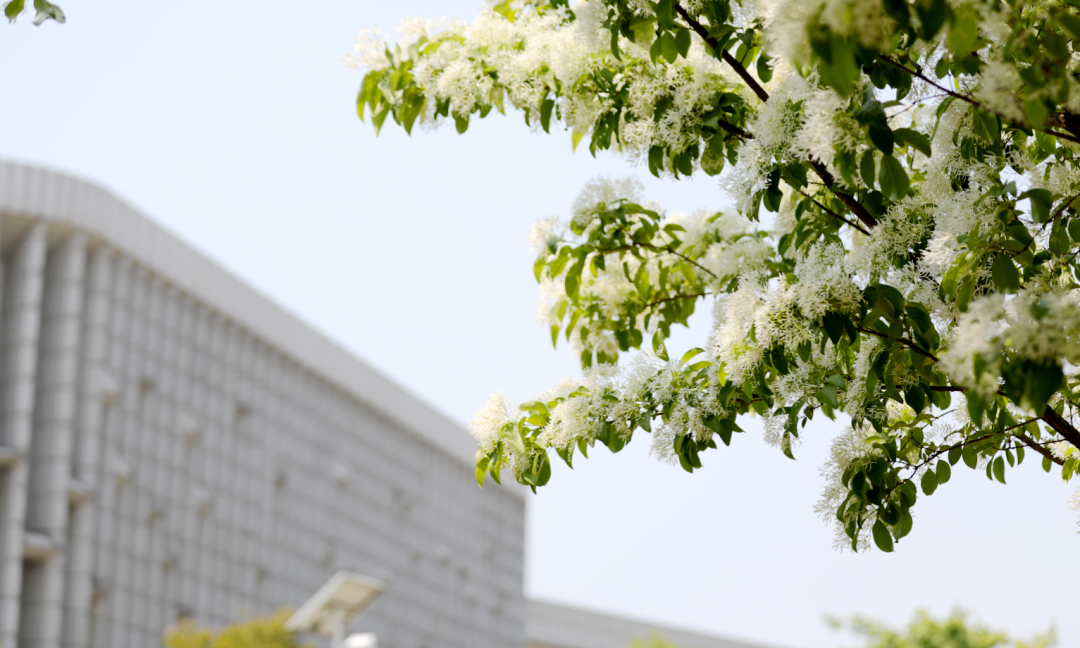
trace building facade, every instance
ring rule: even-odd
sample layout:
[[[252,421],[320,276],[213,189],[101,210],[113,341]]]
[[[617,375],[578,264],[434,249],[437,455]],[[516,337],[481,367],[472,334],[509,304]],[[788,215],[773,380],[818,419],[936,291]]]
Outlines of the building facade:
[[[0,303],[0,646],[7,648],[147,648],[160,645],[161,630],[183,616],[211,626],[300,604],[340,568],[383,579],[388,587],[362,617],[363,630],[377,632],[381,648],[499,648],[524,646],[523,554],[524,498],[517,487],[476,488],[472,467],[475,445],[465,432],[109,194],[85,182],[37,168],[0,163],[0,254],[3,276]]]

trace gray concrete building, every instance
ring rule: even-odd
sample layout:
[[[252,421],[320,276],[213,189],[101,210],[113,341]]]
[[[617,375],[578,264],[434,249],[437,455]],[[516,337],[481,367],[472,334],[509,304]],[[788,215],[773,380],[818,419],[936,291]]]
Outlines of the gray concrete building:
[[[477,488],[473,476],[474,443],[466,432],[108,193],[86,182],[38,168],[0,162],[0,645],[4,648],[150,648],[161,645],[162,630],[184,616],[211,627],[301,604],[338,570],[354,571],[382,580],[387,589],[362,616],[357,628],[378,634],[380,648],[617,648],[649,625],[523,599],[525,490],[514,486]],[[689,648],[736,648],[732,642],[659,628]]]
[[[0,321],[0,645],[7,648],[146,648],[159,645],[162,629],[184,615],[211,626],[301,603],[338,569],[350,569],[384,580],[389,586],[364,615],[363,624],[386,648],[521,646],[524,498],[517,488],[476,488],[471,468],[475,447],[467,433],[354,358],[108,193],[90,184],[56,173],[14,164],[0,164],[0,247],[3,273]]]

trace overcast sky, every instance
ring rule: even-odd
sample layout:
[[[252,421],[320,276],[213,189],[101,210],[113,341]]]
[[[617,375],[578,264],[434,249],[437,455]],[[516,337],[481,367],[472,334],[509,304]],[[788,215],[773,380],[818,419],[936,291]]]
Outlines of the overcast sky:
[[[547,333],[535,324],[532,258],[524,241],[534,219],[566,213],[580,186],[594,175],[635,175],[644,181],[650,196],[679,211],[726,206],[715,180],[705,176],[682,182],[660,181],[616,156],[572,153],[569,134],[533,135],[518,115],[473,122],[465,137],[452,130],[406,134],[388,125],[379,139],[355,117],[354,98],[361,77],[341,64],[357,29],[376,26],[391,34],[402,17],[440,15],[471,19],[482,0],[167,3],[62,0],[68,24],[0,26],[0,157],[66,171],[105,186],[354,353],[464,425],[494,390],[522,401],[575,371],[569,352],[552,350]],[[789,648],[817,648],[853,642],[829,630],[821,616],[861,613],[898,623],[922,606],[942,615],[958,605],[996,627],[1026,636],[1056,623],[1062,646],[1080,646],[1076,559],[1080,545],[1076,517],[1065,505],[1071,489],[1030,461],[1002,486],[961,467],[933,498],[920,498],[913,533],[891,555],[834,553],[831,530],[812,514],[822,483],[818,473],[836,424],[814,422],[794,463],[763,443],[754,420],[730,447],[704,454],[705,469],[691,476],[647,458],[647,438],[614,457],[601,448],[574,470],[557,469],[550,485],[530,502],[526,589],[531,595]],[[696,329],[680,334],[671,348],[689,348],[706,342],[708,317],[696,317]]]

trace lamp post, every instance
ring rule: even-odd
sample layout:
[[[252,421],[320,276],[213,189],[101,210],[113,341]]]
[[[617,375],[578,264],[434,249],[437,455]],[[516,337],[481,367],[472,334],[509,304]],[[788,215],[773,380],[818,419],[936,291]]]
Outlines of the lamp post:
[[[344,630],[352,620],[378,596],[385,585],[382,581],[346,571],[340,571],[332,577],[287,620],[285,625],[286,629],[296,632],[307,632],[331,637],[331,648],[348,648]],[[363,645],[375,647],[374,635],[354,635],[349,638],[349,644],[354,637],[370,637],[370,641]]]

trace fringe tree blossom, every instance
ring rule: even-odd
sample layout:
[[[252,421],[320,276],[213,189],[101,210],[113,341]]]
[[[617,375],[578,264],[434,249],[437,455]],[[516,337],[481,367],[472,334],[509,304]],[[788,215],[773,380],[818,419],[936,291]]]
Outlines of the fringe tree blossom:
[[[528,238],[541,291],[538,314],[556,346],[562,338],[580,359],[584,374],[517,406],[497,393],[470,425],[478,441],[477,479],[499,478],[503,468],[535,489],[550,480],[552,453],[568,464],[600,443],[615,453],[640,434],[652,435],[652,455],[692,472],[702,467],[703,452],[736,443],[740,416],[758,414],[765,422],[765,440],[793,459],[806,423],[816,415],[844,421],[822,475],[827,483],[817,512],[835,523],[843,546],[889,550],[911,531],[916,500],[933,494],[961,464],[1001,483],[1031,454],[1069,481],[1080,468],[1080,262],[1080,13],[1066,2],[1002,0],[587,0],[573,4],[555,0],[490,3],[473,22],[407,23],[395,44],[370,31],[361,34],[351,62],[365,71],[357,110],[379,130],[389,117],[406,129],[452,121],[462,134],[472,119],[516,109],[533,129],[569,131],[574,147],[587,140],[590,152],[614,149],[658,176],[717,175],[734,211],[670,213],[645,198],[635,180],[589,181],[566,217],[540,220]],[[703,302],[713,306],[713,324],[697,349],[670,355],[666,342]],[[762,227],[762,211],[776,214]]]

